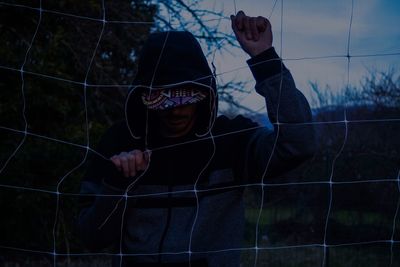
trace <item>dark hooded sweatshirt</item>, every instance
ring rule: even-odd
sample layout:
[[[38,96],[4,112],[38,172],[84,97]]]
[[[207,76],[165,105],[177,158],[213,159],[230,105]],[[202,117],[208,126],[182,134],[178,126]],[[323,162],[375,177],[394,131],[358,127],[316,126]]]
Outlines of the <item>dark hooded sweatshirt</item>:
[[[82,208],[78,224],[82,239],[92,251],[100,251],[107,247],[113,248],[112,253],[121,254],[114,259],[115,266],[187,266],[195,266],[240,266],[240,249],[246,247],[243,243],[244,225],[243,185],[267,183],[297,166],[314,154],[314,131],[312,125],[306,123],[311,121],[310,107],[302,93],[296,89],[292,76],[283,64],[273,48],[269,49],[250,59],[248,63],[256,81],[256,90],[266,101],[269,120],[274,124],[273,130],[260,126],[251,120],[240,115],[232,119],[225,116],[217,116],[217,94],[216,83],[200,46],[192,34],[185,32],[164,32],[151,35],[141,54],[137,76],[126,102],[126,120],[111,127],[104,135],[96,150],[107,157],[136,149],[153,151],[148,170],[130,178],[124,178],[110,161],[98,156],[93,157],[81,186],[81,193],[90,195],[82,198]],[[199,104],[200,113],[192,132],[181,138],[164,138],[159,134],[156,121],[141,102],[140,93],[144,90],[172,87],[187,83],[208,92],[209,96]],[[279,113],[279,126],[275,124]]]

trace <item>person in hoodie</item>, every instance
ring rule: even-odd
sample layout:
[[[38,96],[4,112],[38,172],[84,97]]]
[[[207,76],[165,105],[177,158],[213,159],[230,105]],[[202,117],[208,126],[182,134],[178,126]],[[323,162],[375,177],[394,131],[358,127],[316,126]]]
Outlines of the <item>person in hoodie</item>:
[[[302,163],[313,155],[315,148],[312,120],[309,104],[303,95],[295,86],[294,80],[272,46],[272,34],[270,22],[264,17],[248,17],[241,11],[231,17],[233,30],[240,45],[251,57],[247,62],[256,80],[255,90],[265,98],[269,119],[274,125],[272,130],[260,125],[241,115],[231,119],[225,116],[217,116],[218,95],[215,79],[198,42],[191,33],[178,31],[160,32],[151,34],[141,53],[137,75],[126,102],[126,120],[114,125],[106,132],[98,145],[97,151],[104,155],[92,158],[85,177],[81,185],[81,192],[84,196],[78,224],[81,238],[88,247],[98,252],[105,248],[112,247],[114,255],[113,266],[239,266],[245,226],[243,192],[248,184],[262,186]]]

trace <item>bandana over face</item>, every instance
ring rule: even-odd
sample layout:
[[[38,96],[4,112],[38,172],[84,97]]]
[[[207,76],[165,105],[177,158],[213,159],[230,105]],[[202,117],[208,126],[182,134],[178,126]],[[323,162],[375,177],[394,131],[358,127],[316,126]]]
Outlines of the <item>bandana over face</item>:
[[[149,90],[145,90],[142,94],[142,100],[145,105],[150,109],[155,110],[163,110],[174,107],[196,103],[206,98],[207,94],[199,89],[193,88],[172,88],[170,89],[151,90],[149,93]]]

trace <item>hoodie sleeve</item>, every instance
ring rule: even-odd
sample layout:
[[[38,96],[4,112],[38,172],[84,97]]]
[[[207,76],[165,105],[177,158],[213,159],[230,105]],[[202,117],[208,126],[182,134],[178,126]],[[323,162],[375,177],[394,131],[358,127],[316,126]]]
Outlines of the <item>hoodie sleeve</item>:
[[[78,233],[85,246],[91,250],[96,250],[105,248],[119,242],[122,224],[123,213],[126,199],[123,196],[125,191],[119,187],[111,185],[105,182],[107,179],[112,180],[114,179],[118,181],[120,175],[113,165],[111,161],[107,160],[95,155],[89,162],[85,177],[81,183],[80,212],[78,220]],[[119,140],[116,136],[118,132],[117,128],[112,126],[105,134],[96,149],[100,153],[108,158],[114,154],[118,146],[115,142]]]
[[[283,64],[273,47],[256,56],[247,61],[256,81],[255,90],[265,98],[269,120],[274,125],[272,130],[265,127],[261,127],[246,136],[246,140],[238,143],[242,145],[237,158],[240,162],[237,164],[243,166],[240,175],[245,178],[246,182],[260,182],[262,177],[271,178],[278,176],[296,167],[315,154],[315,134],[313,126],[310,122],[312,121],[312,117],[310,107],[305,97],[296,87],[292,76],[287,68]]]

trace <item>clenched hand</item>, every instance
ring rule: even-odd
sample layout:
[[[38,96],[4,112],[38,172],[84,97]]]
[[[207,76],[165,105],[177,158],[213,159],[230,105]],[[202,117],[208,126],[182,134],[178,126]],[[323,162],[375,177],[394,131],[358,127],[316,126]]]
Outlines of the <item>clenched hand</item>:
[[[246,15],[243,11],[239,11],[235,17],[235,15],[231,15],[232,28],[239,43],[244,51],[253,57],[272,47],[273,36],[272,35],[271,25],[268,19],[264,17],[260,16],[256,17],[250,17]]]
[[[142,152],[141,150],[134,150],[130,152],[121,152],[120,154],[112,156],[110,159],[119,171],[121,171],[125,177],[132,177],[136,175],[140,171],[145,171],[148,166],[150,160],[151,152],[149,151]]]

